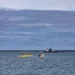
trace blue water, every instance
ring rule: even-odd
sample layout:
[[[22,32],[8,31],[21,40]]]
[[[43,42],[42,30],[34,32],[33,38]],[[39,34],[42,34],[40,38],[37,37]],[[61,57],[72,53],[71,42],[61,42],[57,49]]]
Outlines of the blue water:
[[[45,53],[45,57],[43,58],[38,57],[38,55],[40,52],[41,51],[35,52],[18,52],[20,51],[16,52],[11,52],[7,51],[9,52],[0,52],[0,75],[75,75],[75,52],[57,53]],[[21,54],[27,54],[27,53],[35,55],[33,57],[23,58],[18,58],[17,56]]]

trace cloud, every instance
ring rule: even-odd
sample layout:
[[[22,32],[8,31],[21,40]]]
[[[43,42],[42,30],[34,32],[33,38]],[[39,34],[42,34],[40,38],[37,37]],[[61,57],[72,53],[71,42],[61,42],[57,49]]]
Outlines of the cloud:
[[[41,47],[42,45],[43,49],[45,47],[50,47],[50,45],[53,47],[57,47],[57,48],[61,47],[62,48],[67,47],[65,48],[72,47],[74,48],[75,40],[74,42],[75,38],[75,22],[74,20],[73,22],[74,18],[73,19],[71,18],[75,15],[74,12],[65,12],[61,11],[59,12],[55,11],[51,11],[47,12],[47,15],[45,15],[46,13],[41,16],[36,16],[37,15],[40,13],[37,14],[37,12],[34,13],[36,13],[35,16],[33,14],[30,18],[30,16],[28,13],[28,17],[22,15],[21,17],[21,13],[19,13],[19,11],[17,11],[17,15],[18,13],[20,14],[18,15],[17,16],[10,14],[2,14],[0,18],[0,46],[3,46],[3,49],[7,44],[8,48],[10,45],[10,47],[15,45],[15,50],[17,45],[19,49],[20,48],[23,46],[24,46],[23,48],[24,50],[26,45],[29,49],[29,45],[31,47],[39,46]],[[56,16],[55,16],[56,14],[60,14]],[[44,10],[43,14],[45,12]],[[12,13],[11,11],[10,13]],[[39,17],[39,19],[37,18]],[[30,14],[30,11],[29,12]]]
[[[11,17],[6,19],[10,22],[11,21],[17,21],[26,20],[26,18],[24,17]]]
[[[16,24],[16,25],[28,27],[32,27],[36,26],[39,27],[41,26],[44,27],[42,26],[47,27],[52,26],[52,24],[44,23],[34,23],[30,24]]]
[[[0,16],[0,20],[4,20],[6,18],[4,16]]]
[[[56,28],[52,31],[50,32],[62,32],[67,33],[65,32],[70,33],[75,33],[75,29],[71,29],[59,28],[61,29]]]
[[[20,35],[32,34],[34,33],[32,32],[26,32],[20,31],[22,32],[16,31],[4,31],[2,32],[1,30],[0,34],[4,34],[7,35],[5,34],[15,35],[19,34]]]
[[[0,16],[0,20],[6,20],[10,22],[17,21],[26,20],[26,18],[21,16],[10,16],[12,17],[6,16]]]
[[[28,34],[33,34],[33,32],[16,32],[13,34],[23,34],[21,35]]]
[[[13,23],[13,22],[9,21],[9,23],[5,24],[5,25],[7,25],[7,26],[18,26],[19,27],[20,26],[20,27],[34,27],[37,26],[37,27],[50,27],[53,26],[52,24],[48,24],[48,23],[31,23],[31,24],[25,24],[25,23]],[[18,19],[17,20],[18,21]],[[16,20],[15,21],[16,21]],[[10,22],[11,22],[11,23]]]
[[[42,32],[43,35],[44,34],[47,32],[48,33],[57,33],[55,34],[60,33],[65,33],[63,34],[67,33],[70,34],[68,33],[73,33],[74,34],[75,33],[75,29],[73,28],[66,28],[66,26],[61,27],[63,26],[56,26],[58,25],[54,26],[56,25],[52,25],[48,27],[46,27],[40,30],[42,31],[39,32]],[[40,35],[42,33],[39,33]]]
[[[0,0],[0,7],[2,8],[6,8],[19,9],[32,9],[45,10],[75,10],[75,0],[67,0],[69,1],[63,0]]]

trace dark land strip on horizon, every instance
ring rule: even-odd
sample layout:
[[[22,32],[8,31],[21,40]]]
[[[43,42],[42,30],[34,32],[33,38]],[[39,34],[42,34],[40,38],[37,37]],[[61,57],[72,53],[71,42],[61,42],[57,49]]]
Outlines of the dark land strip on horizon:
[[[19,52],[17,51],[22,52],[35,52],[42,51],[46,51],[44,50],[0,50],[0,52]],[[54,51],[50,51],[53,52],[75,52],[75,50],[52,50]]]

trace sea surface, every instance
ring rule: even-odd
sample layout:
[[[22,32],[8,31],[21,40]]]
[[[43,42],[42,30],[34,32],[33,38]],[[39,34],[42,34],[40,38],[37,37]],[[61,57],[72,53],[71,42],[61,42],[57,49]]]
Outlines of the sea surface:
[[[44,53],[45,55],[45,57],[43,58],[38,57],[39,54],[44,52],[42,51],[2,51],[4,52],[0,51],[0,75],[75,75],[75,52],[68,52],[60,53],[62,52],[58,53]],[[17,56],[23,54],[33,54],[33,57],[21,58],[17,58],[19,57]]]

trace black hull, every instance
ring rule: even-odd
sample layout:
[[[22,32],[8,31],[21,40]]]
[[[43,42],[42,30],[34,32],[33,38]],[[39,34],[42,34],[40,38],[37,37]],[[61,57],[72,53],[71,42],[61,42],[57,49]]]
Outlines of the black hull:
[[[44,51],[44,53],[59,53],[61,51]]]
[[[44,53],[60,53],[71,52],[75,52],[75,50],[56,50],[54,51],[44,51]]]

